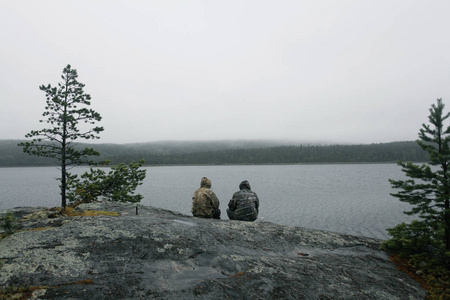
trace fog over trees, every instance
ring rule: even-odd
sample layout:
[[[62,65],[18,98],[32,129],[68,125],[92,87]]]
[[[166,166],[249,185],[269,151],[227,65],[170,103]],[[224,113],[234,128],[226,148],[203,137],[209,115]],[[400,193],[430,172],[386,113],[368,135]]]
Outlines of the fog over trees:
[[[95,149],[101,153],[99,160],[109,160],[112,165],[145,159],[147,165],[208,165],[231,164],[284,164],[307,163],[374,163],[404,161],[422,162],[427,161],[427,154],[419,147],[415,141],[409,141],[375,144],[343,145],[314,145],[310,144],[296,145],[281,142],[267,141],[168,141],[164,142],[156,142],[129,144],[95,144]],[[22,152],[21,148],[17,146],[20,140],[0,140],[0,166],[4,167],[13,166],[49,166],[56,165],[55,162],[44,157],[31,156]],[[93,145],[85,144],[79,144],[80,148]]]

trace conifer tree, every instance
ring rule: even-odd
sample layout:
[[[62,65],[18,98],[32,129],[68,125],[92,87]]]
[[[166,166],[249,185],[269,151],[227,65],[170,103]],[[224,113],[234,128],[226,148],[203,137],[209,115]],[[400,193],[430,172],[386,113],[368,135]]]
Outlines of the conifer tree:
[[[435,246],[443,246],[446,251],[450,251],[450,144],[450,126],[445,127],[444,123],[449,117],[450,113],[444,114],[444,105],[441,99],[437,99],[437,103],[431,106],[428,119],[430,124],[423,124],[420,130],[418,145],[428,153],[429,160],[427,164],[417,165],[410,162],[406,163],[401,162],[397,163],[402,166],[402,170],[409,179],[405,180],[390,180],[392,187],[401,191],[391,194],[401,201],[412,205],[412,209],[404,213],[411,215],[418,215],[419,220],[413,221],[409,226],[403,223],[392,229],[389,229],[389,233],[394,236],[394,242],[398,244],[405,243],[405,240],[416,240],[408,243],[417,247],[427,247],[423,243],[431,244]]]
[[[66,194],[67,180],[70,175],[67,168],[71,166],[85,164],[94,164],[90,157],[99,155],[98,152],[91,148],[80,149],[76,146],[79,139],[99,139],[98,134],[105,129],[93,125],[102,119],[100,114],[93,110],[88,108],[91,99],[90,95],[85,93],[83,89],[85,85],[77,81],[78,73],[68,65],[63,69],[62,77],[62,82],[58,83],[57,87],[53,87],[49,84],[40,86],[40,90],[44,91],[46,95],[46,106],[43,115],[46,119],[39,121],[48,123],[49,127],[39,130],[33,130],[25,136],[28,138],[33,138],[32,141],[20,143],[24,152],[33,155],[47,157],[55,159],[60,162],[61,172],[60,184],[61,192],[61,205],[64,211],[66,207]]]

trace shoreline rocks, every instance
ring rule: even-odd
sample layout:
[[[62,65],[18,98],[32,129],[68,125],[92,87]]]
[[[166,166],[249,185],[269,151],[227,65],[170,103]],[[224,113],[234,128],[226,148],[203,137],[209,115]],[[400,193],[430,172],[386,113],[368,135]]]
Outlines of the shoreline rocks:
[[[379,249],[380,240],[280,225],[268,222],[247,222],[196,218],[158,208],[139,206],[139,215],[136,215],[136,205],[106,202],[80,205],[80,209],[118,212],[121,216],[67,217],[32,219],[21,222],[22,227],[27,230],[18,232],[0,241],[0,286],[11,286],[34,287],[33,296],[38,299],[284,299],[425,299],[425,289],[406,274],[398,270],[385,253]],[[20,218],[39,209],[17,208],[10,211]]]

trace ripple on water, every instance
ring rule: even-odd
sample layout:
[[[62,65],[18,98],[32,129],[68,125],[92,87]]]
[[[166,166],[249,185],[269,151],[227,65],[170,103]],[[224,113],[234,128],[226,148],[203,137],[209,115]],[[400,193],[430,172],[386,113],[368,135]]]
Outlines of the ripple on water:
[[[389,194],[393,192],[388,181],[389,178],[398,179],[404,178],[400,168],[394,164],[343,164],[341,165],[288,165],[238,166],[194,166],[146,167],[147,175],[144,184],[136,190],[144,196],[142,204],[153,206],[191,215],[192,194],[199,186],[201,177],[206,176],[211,179],[213,188],[221,203],[222,219],[227,219],[226,210],[228,202],[242,180],[247,179],[260,199],[260,217],[267,221],[281,224],[326,230],[356,235],[361,235],[384,239],[389,237],[385,229],[405,221],[410,221],[411,217],[404,215],[403,211],[409,208],[408,204],[402,203]],[[56,167],[37,168],[0,168],[0,209],[22,206],[57,206],[61,204],[57,179],[60,172]],[[88,169],[81,167],[71,171],[80,174]]]

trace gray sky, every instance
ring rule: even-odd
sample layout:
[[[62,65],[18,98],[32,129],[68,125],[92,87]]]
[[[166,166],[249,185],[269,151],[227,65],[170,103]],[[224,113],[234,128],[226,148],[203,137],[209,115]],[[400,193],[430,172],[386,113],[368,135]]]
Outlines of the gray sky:
[[[92,96],[92,106],[104,119],[98,124],[106,127],[99,142],[118,143],[177,140],[267,139],[341,143],[374,143],[416,139],[422,123],[426,122],[430,105],[441,97],[450,111],[450,0],[405,1],[389,0],[364,1],[328,0],[258,1],[240,0],[158,1],[110,0],[46,1],[0,0],[0,105],[0,139],[20,139],[31,130],[44,128],[39,121],[45,106],[45,94],[37,88],[42,84],[56,85],[65,66],[70,63],[78,72],[80,82],[86,84],[85,91]]]

